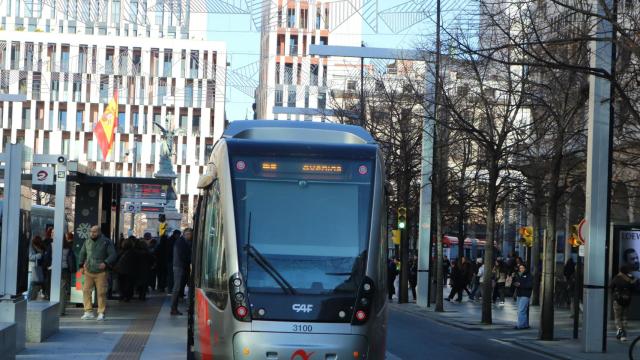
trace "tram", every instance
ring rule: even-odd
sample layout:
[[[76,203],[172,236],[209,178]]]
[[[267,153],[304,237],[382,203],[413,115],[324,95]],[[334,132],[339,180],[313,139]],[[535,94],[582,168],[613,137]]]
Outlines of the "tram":
[[[188,357],[199,359],[282,359],[288,360],[343,359],[385,359],[387,322],[386,283],[386,219],[383,160],[379,148],[371,136],[360,127],[323,123],[254,120],[232,122],[214,148],[205,174],[199,180],[200,195],[194,222],[193,265],[189,300]]]

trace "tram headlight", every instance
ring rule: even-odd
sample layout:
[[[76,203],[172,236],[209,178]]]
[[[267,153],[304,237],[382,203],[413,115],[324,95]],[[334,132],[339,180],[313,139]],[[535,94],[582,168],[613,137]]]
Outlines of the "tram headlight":
[[[242,280],[239,278],[234,278],[232,282],[234,287],[240,287],[242,284]]]
[[[236,316],[239,318],[244,318],[248,313],[248,309],[244,306],[240,306],[235,309]]]
[[[240,293],[236,293],[235,296],[236,301],[240,302],[244,301],[245,297],[244,294],[239,292]]]

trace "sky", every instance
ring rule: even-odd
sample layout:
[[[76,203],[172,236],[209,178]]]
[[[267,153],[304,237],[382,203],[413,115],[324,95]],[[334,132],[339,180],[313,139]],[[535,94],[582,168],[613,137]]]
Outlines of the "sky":
[[[433,18],[430,14],[435,11],[435,0],[378,0],[378,30],[375,31],[363,21],[362,34],[365,45],[370,47],[403,48],[414,48],[423,39],[425,34],[432,34],[435,27]],[[228,54],[227,60],[231,70],[253,77],[253,84],[257,84],[259,66],[260,34],[252,25],[251,17],[247,15],[208,14],[208,40],[226,41]],[[249,88],[237,86],[240,82],[236,80],[228,80],[226,92],[226,116],[231,121],[253,117],[252,105],[254,101]],[[395,8],[407,12],[416,10],[409,21],[418,23],[396,34],[383,21],[381,13],[386,9]],[[461,6],[466,0],[442,0],[444,12],[452,11]],[[386,16],[387,22],[394,24],[406,23],[392,20]]]

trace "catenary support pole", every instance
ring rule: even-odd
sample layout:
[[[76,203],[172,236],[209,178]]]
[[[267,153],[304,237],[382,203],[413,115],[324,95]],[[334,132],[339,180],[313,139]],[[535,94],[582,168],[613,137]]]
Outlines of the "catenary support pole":
[[[584,313],[582,344],[585,352],[604,352],[606,348],[606,338],[603,332],[606,327],[606,288],[606,255],[609,236],[608,228],[609,184],[609,177],[601,174],[610,174],[610,130],[612,110],[611,105],[611,82],[605,78],[592,75],[589,78],[589,101],[586,190],[586,240],[584,266],[584,298],[583,315]],[[598,19],[595,29],[596,39],[591,42],[591,54],[590,66],[595,69],[601,69],[609,73],[612,68],[611,56],[613,49],[611,38],[612,34],[612,24],[606,18],[604,6],[613,9],[613,0],[598,1],[593,1],[597,11],[602,17]]]
[[[61,288],[60,290],[62,269],[62,255],[65,230],[65,204],[67,179],[66,176],[66,163],[61,163],[56,165],[55,198],[54,233],[54,237],[52,247],[52,260],[51,285],[50,302],[60,302]]]

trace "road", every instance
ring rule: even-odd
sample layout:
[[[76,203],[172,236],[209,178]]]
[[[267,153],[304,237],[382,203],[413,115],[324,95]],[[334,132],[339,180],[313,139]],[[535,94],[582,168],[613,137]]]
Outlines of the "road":
[[[387,340],[387,360],[440,359],[462,359],[466,360],[479,359],[490,359],[495,360],[499,359],[520,360],[547,359],[550,358],[521,348],[514,344],[500,340],[491,336],[496,333],[489,331],[472,331],[441,324],[437,322],[412,314],[390,309],[389,314],[389,328]]]

